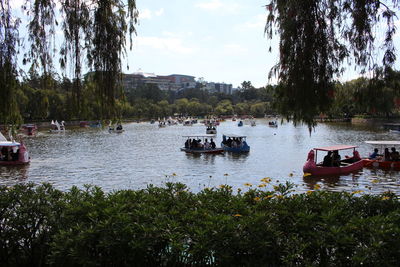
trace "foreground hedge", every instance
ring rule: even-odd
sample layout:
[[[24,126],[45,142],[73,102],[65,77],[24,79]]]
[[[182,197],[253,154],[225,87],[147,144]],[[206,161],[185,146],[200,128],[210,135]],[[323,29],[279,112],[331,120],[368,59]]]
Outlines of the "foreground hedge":
[[[358,266],[396,266],[400,257],[400,206],[396,196],[389,194],[376,196],[368,195],[357,197],[347,193],[316,192],[287,196],[291,185],[280,185],[274,192],[254,190],[244,193],[233,193],[228,185],[218,189],[206,189],[196,194],[189,192],[183,184],[167,184],[166,188],[149,187],[142,191],[123,190],[106,194],[99,187],[87,187],[83,190],[74,187],[68,192],[62,192],[47,184],[38,186],[28,185],[16,185],[12,188],[0,187],[0,266],[154,266],[211,265],[262,266],[281,265]]]

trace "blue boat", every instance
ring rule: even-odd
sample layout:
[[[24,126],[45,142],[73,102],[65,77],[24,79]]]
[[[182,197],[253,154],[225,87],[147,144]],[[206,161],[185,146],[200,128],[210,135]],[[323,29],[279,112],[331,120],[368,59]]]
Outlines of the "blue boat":
[[[223,134],[223,139],[221,143],[221,147],[225,150],[224,151],[236,153],[246,153],[250,151],[250,147],[247,143],[246,140],[246,136],[241,135],[229,134]]]
[[[243,126],[243,121],[239,121],[238,126],[239,127]]]

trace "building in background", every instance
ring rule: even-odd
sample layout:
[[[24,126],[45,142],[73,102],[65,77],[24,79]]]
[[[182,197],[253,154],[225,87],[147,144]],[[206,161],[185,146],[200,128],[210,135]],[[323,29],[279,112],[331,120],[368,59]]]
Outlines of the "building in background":
[[[123,85],[125,90],[133,89],[145,84],[154,84],[158,86],[160,90],[182,91],[183,90],[195,88],[201,88],[205,90],[208,90],[212,93],[219,93],[232,94],[232,85],[230,84],[221,83],[205,82],[201,77],[201,81],[196,81],[194,76],[177,74],[173,74],[164,76],[157,75],[153,73],[147,73],[140,70],[131,74],[123,74]]]

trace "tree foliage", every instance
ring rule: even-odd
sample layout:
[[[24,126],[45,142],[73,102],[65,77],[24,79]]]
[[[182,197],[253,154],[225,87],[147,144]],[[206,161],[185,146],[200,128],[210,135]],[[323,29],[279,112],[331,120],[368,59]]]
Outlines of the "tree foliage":
[[[19,28],[20,20],[14,17],[13,18],[10,0],[0,0],[0,104],[0,123],[9,124],[20,121],[21,119],[16,99],[17,83],[17,48],[19,44]]]
[[[21,8],[24,13],[28,31],[27,36],[19,36],[19,28],[21,19],[16,16],[17,12],[11,8],[11,0],[0,0],[0,56],[1,102],[8,104],[2,106],[0,112],[0,120],[4,123],[17,123],[20,117],[15,100],[19,67],[17,62],[18,50],[21,46],[19,40],[23,40],[30,46],[24,56],[23,64],[30,64],[33,72],[42,73],[41,77],[48,77],[54,66],[53,58],[59,53],[61,67],[65,70],[70,66],[73,74],[73,86],[68,101],[76,116],[80,117],[85,111],[82,95],[82,62],[86,58],[87,68],[94,71],[93,77],[95,91],[100,105],[99,113],[102,118],[110,118],[118,116],[116,97],[120,88],[121,60],[126,54],[126,37],[129,36],[131,43],[137,21],[138,13],[135,0],[94,0],[90,1],[82,0],[25,0]],[[60,47],[56,47],[55,37],[56,31],[60,26],[64,34],[64,42]],[[41,89],[46,90],[51,88],[46,80],[40,80]],[[58,4],[61,8],[60,13],[56,8]],[[61,20],[60,24],[57,19]]]
[[[332,91],[334,87],[333,79],[344,72],[343,63],[353,62],[362,72],[372,69],[376,69],[378,65],[375,61],[375,29],[383,23],[387,23],[384,41],[381,45],[383,49],[382,65],[386,67],[392,65],[396,59],[393,38],[395,32],[394,19],[399,6],[399,0],[393,0],[382,1],[372,0],[271,0],[267,6],[268,16],[265,31],[269,39],[278,34],[280,39],[279,48],[280,57],[278,64],[272,68],[270,75],[277,75],[281,86],[278,87],[279,111],[295,122],[305,122],[310,126],[314,126],[314,116],[328,109],[331,99]]]

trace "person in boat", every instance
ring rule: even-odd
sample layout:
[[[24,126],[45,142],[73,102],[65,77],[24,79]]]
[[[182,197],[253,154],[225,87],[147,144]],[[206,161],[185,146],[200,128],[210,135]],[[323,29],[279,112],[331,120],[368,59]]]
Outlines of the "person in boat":
[[[17,147],[13,147],[11,155],[11,159],[14,161],[17,161],[19,156],[19,149]]]
[[[189,147],[192,149],[197,147],[197,142],[194,138],[190,143]]]
[[[395,147],[392,147],[391,150],[390,156],[392,161],[397,161],[399,160],[399,156],[400,156],[398,151],[396,151]]]
[[[335,167],[339,167],[340,165],[341,157],[338,152],[338,150],[334,150],[332,154],[332,165]]]
[[[390,152],[388,148],[385,148],[384,151],[384,161],[389,161],[391,160],[391,156]]]
[[[324,157],[323,161],[322,166],[329,167],[333,166],[332,165],[332,151],[328,151],[327,155]]]
[[[190,139],[187,139],[185,142],[184,146],[185,148],[189,148],[190,147],[189,142]]]
[[[370,154],[369,159],[375,159],[379,156],[380,156],[378,153],[379,150],[376,148],[375,148],[373,153]]]
[[[226,145],[229,147],[231,147],[232,143],[232,139],[229,137],[226,142]]]
[[[197,141],[197,148],[203,148],[204,146],[201,142],[201,141],[199,138]]]
[[[204,149],[210,149],[210,144],[206,138],[204,144]]]
[[[216,145],[212,138],[211,137],[210,144],[211,148],[214,149],[216,148]]]

